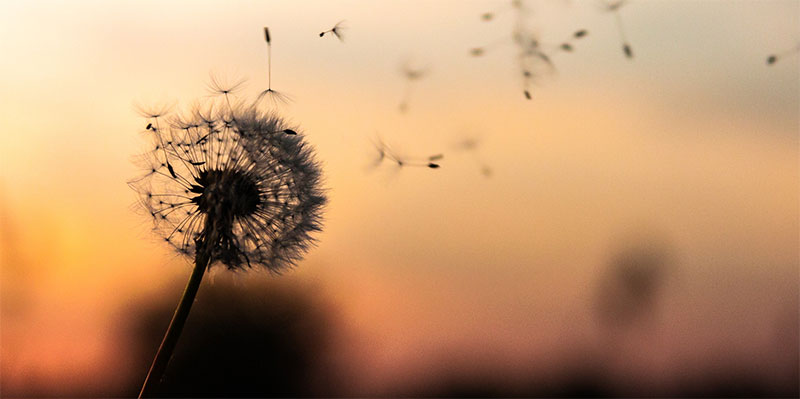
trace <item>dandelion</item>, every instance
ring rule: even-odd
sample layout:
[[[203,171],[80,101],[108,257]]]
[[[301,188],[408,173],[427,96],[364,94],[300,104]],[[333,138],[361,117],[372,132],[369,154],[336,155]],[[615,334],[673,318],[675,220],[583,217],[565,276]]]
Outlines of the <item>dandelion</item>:
[[[625,31],[619,9],[629,3],[628,0],[607,0],[602,2],[600,6],[603,11],[613,13],[615,17],[616,22],[620,36],[623,52],[628,59],[633,59],[633,51],[626,37]]]
[[[291,101],[291,97],[281,92],[276,91],[271,88],[271,35],[268,27],[264,27],[265,40],[267,44],[268,76],[268,88],[260,93],[256,99],[256,103],[260,103],[263,99],[267,99],[272,106],[275,107],[281,104],[285,104]]]
[[[259,267],[278,274],[294,265],[314,242],[312,234],[321,229],[321,214],[326,198],[321,187],[321,172],[312,150],[294,126],[290,126],[277,115],[262,112],[255,107],[227,107],[203,110],[198,107],[189,113],[167,119],[163,110],[146,113],[152,145],[139,159],[145,170],[142,176],[128,183],[139,195],[140,203],[153,220],[155,231],[180,254],[193,259],[194,269],[143,386],[140,397],[150,393],[162,376],[182,329],[206,269],[219,264],[230,270],[239,270]],[[212,79],[211,88],[226,97],[240,84],[224,85]]]
[[[791,49],[778,53],[769,55],[766,61],[767,65],[771,66],[780,60],[786,57],[796,55],[800,53],[800,42],[796,46]]]
[[[343,42],[344,41],[343,34],[343,30],[347,28],[343,25],[345,21],[339,21],[334,27],[326,31],[321,32],[318,36],[322,37],[329,33],[333,35],[338,39]]]

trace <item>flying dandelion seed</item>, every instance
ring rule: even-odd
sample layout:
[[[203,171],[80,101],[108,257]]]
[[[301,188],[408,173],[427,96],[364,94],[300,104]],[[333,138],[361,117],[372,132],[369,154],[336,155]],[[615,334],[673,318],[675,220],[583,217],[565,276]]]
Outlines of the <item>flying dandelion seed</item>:
[[[514,13],[515,19],[514,17],[515,23],[513,31],[520,30],[526,23],[529,9],[524,4],[521,0],[515,0],[510,2],[510,7],[506,5],[498,8],[494,11],[487,12],[481,15],[481,19],[484,21],[491,21],[501,14],[510,11]],[[470,49],[470,55],[477,57],[482,56],[488,51],[501,46],[509,44],[508,36],[505,36],[494,40],[486,45]]]
[[[423,78],[428,73],[427,69],[413,69],[408,62],[401,67],[401,72],[406,81],[405,87],[401,101],[398,107],[400,112],[404,113],[408,111],[409,103],[411,96],[413,82]]]
[[[588,35],[588,31],[584,29],[580,29],[572,34],[571,38],[561,43],[557,48],[563,51],[572,52],[574,49],[574,41],[582,39]]]
[[[767,57],[767,64],[770,65],[774,64],[778,60],[778,56],[776,55],[771,55]]]
[[[795,56],[800,54],[800,42],[796,46],[791,49],[778,53],[769,55],[766,60],[767,65],[771,66],[780,60],[787,57],[791,56]]]
[[[555,69],[552,59],[553,55],[562,52],[573,52],[575,48],[575,42],[587,36],[589,32],[584,29],[576,30],[567,40],[555,45],[542,42],[538,35],[531,31],[528,20],[528,8],[520,1],[514,1],[510,9],[515,13],[514,24],[511,30],[511,41],[507,38],[501,38],[483,46],[471,48],[468,53],[473,57],[481,57],[494,48],[505,45],[512,44],[516,47],[516,60],[522,79],[522,91],[525,98],[530,101],[533,97],[531,87],[539,77],[553,73]],[[488,12],[482,15],[484,20],[492,19],[497,12]]]
[[[475,47],[477,48],[470,49],[470,54],[473,56],[477,57],[481,56],[485,53],[485,49],[481,47]]]
[[[233,270],[260,267],[277,274],[296,264],[313,243],[312,234],[321,230],[321,213],[326,200],[321,184],[321,171],[312,150],[295,127],[289,127],[279,116],[262,112],[253,106],[202,110],[198,108],[186,115],[175,116],[167,121],[165,109],[146,112],[153,141],[153,146],[139,158],[145,169],[144,174],[128,183],[139,195],[140,203],[153,220],[155,231],[179,253],[194,260],[194,268],[186,289],[160,347],[139,397],[148,394],[161,378],[180,334],[205,271],[217,263]],[[227,97],[237,85],[227,86],[213,81],[210,85],[217,92]]]
[[[517,57],[518,68],[521,72],[523,85],[523,94],[527,100],[532,100],[531,87],[535,83],[539,77],[549,75],[555,73],[555,67],[545,48],[541,43],[537,36],[529,32],[523,33],[518,31],[514,36],[514,42],[517,46],[519,51]]]
[[[628,3],[628,0],[605,0],[600,5],[602,11],[606,12],[613,13],[619,33],[623,52],[628,59],[633,59],[633,50],[627,38],[619,10]]]
[[[509,9],[513,10],[517,10],[523,8],[523,0],[512,0],[510,3],[510,7],[500,7],[493,11],[489,11],[484,13],[480,16],[481,20],[488,22],[494,20],[496,16],[505,12],[509,10]]]
[[[344,41],[343,32],[346,28],[344,24],[345,21],[339,21],[334,27],[326,31],[321,32],[319,35],[321,37],[325,36],[326,34],[330,33],[342,42]]]
[[[386,144],[379,138],[372,142],[373,146],[375,157],[374,155],[374,160],[370,163],[369,168],[372,169],[379,167],[383,163],[386,158]]]
[[[444,154],[436,154],[423,158],[415,158],[402,156],[388,145],[382,139],[378,138],[373,143],[376,156],[370,166],[373,169],[379,166],[385,162],[391,163],[395,165],[399,168],[408,167],[426,167],[432,169],[440,168],[440,164],[436,162],[444,159]]]
[[[469,153],[471,157],[478,167],[480,172],[483,176],[488,178],[492,176],[493,172],[492,168],[487,165],[481,158],[478,153],[479,148],[481,143],[478,139],[469,137],[456,142],[453,148],[457,151]]]
[[[288,103],[292,100],[290,96],[281,92],[276,91],[271,88],[271,35],[268,27],[264,27],[265,40],[267,44],[268,76],[268,88],[260,93],[257,97],[255,102],[258,103],[265,99],[274,107]]]
[[[475,47],[469,50],[469,54],[474,57],[480,57],[484,55],[491,50],[501,47],[510,43],[507,37],[501,37],[487,44],[480,47]]]

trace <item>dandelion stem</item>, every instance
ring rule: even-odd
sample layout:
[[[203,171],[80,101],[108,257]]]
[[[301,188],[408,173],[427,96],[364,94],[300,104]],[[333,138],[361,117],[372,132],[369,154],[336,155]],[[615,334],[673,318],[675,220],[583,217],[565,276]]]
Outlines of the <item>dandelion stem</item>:
[[[271,44],[268,43],[268,90],[271,90]]]
[[[153,390],[159,383],[165,371],[189,314],[192,305],[205,272],[208,266],[209,258],[208,251],[198,251],[195,261],[195,266],[193,271],[167,330],[158,350],[138,397],[140,399],[151,394]]]

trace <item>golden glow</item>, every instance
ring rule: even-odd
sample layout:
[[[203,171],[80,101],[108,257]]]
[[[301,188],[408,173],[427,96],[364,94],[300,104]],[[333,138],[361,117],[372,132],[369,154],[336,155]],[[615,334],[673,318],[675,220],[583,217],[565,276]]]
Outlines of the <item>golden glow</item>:
[[[637,56],[632,62],[621,55],[612,18],[581,2],[549,3],[534,17],[549,41],[582,27],[591,33],[573,52],[554,59],[559,71],[533,88],[533,101],[523,99],[510,45],[473,59],[467,50],[508,34],[510,14],[491,23],[480,22],[481,13],[505,3],[486,1],[352,1],[132,2],[19,2],[0,5],[0,122],[0,212],[2,227],[2,388],[24,393],[33,380],[47,386],[92,383],[109,390],[129,372],[117,333],[124,308],[139,298],[163,295],[190,272],[187,264],[150,235],[148,219],[135,211],[136,196],[124,183],[138,172],[129,160],[144,146],[144,124],[132,105],[178,100],[180,108],[203,96],[209,72],[249,78],[245,96],[259,92],[266,83],[266,51],[260,29],[267,24],[273,36],[273,88],[289,93],[295,101],[279,110],[302,127],[324,165],[331,200],[318,247],[284,281],[316,281],[336,308],[344,330],[338,350],[346,371],[362,376],[354,392],[393,392],[390,388],[446,371],[450,361],[466,368],[477,359],[512,375],[543,369],[577,346],[594,346],[603,334],[590,311],[598,281],[615,250],[628,238],[650,230],[670,243],[673,266],[652,340],[639,337],[623,353],[641,353],[632,363],[651,375],[672,375],[699,353],[712,354],[735,345],[756,364],[782,368],[770,333],[787,309],[797,310],[798,279],[798,56],[766,67],[765,55],[796,45],[800,24],[797,2],[632,2],[625,11],[627,33]],[[371,140],[379,136],[411,156],[445,153],[440,169],[369,170]],[[408,114],[397,112],[404,85],[399,66],[408,59],[431,70],[413,86]],[[344,43],[317,34],[342,19],[348,20]],[[477,161],[453,146],[468,136],[481,139]],[[480,161],[492,166],[492,178],[481,176]]]

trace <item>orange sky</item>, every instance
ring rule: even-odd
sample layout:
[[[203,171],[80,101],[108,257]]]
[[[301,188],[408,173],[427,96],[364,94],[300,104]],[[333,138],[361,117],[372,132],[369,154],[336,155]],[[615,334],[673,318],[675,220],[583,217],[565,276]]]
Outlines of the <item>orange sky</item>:
[[[798,136],[800,96],[797,54],[767,68],[766,55],[795,47],[800,36],[800,5],[794,1],[638,1],[621,9],[627,35],[637,55],[631,62],[622,55],[613,19],[588,2],[531,2],[531,23],[546,41],[556,41],[583,27],[591,33],[573,52],[553,58],[558,71],[535,85],[531,102],[523,99],[511,46],[499,47],[480,58],[469,58],[469,49],[509,35],[513,13],[506,9],[490,24],[478,18],[486,10],[508,7],[500,1],[352,1],[300,2],[7,2],[0,6],[0,120],[0,208],[2,219],[2,381],[20,387],[35,377],[51,382],[83,384],[82,376],[119,364],[123,351],[112,344],[118,308],[135,298],[155,295],[189,273],[188,263],[174,256],[149,233],[149,221],[135,211],[135,196],[125,183],[138,172],[129,160],[144,146],[144,124],[132,105],[176,101],[184,105],[204,95],[209,72],[249,78],[246,96],[262,90],[265,83],[266,53],[260,29],[267,24],[273,33],[273,87],[290,93],[295,100],[279,111],[302,127],[323,162],[330,199],[318,245],[286,280],[318,283],[338,308],[353,339],[342,351],[354,373],[374,373],[369,390],[399,384],[451,359],[487,358],[504,371],[531,357],[554,358],[575,343],[593,345],[597,334],[589,309],[597,281],[614,250],[645,230],[666,239],[675,258],[660,319],[648,338],[630,345],[651,354],[633,362],[647,373],[673,369],[698,355],[692,350],[756,357],[752,364],[772,364],[771,332],[791,308],[796,319],[798,288]],[[409,155],[445,154],[441,169],[368,170],[372,139],[379,135]],[[430,71],[413,86],[408,114],[397,112],[405,84],[399,70],[406,59]],[[495,171],[486,179],[471,154],[455,151],[454,144],[468,137],[481,138],[478,157]],[[345,43],[316,35],[344,18],[348,26]]]

